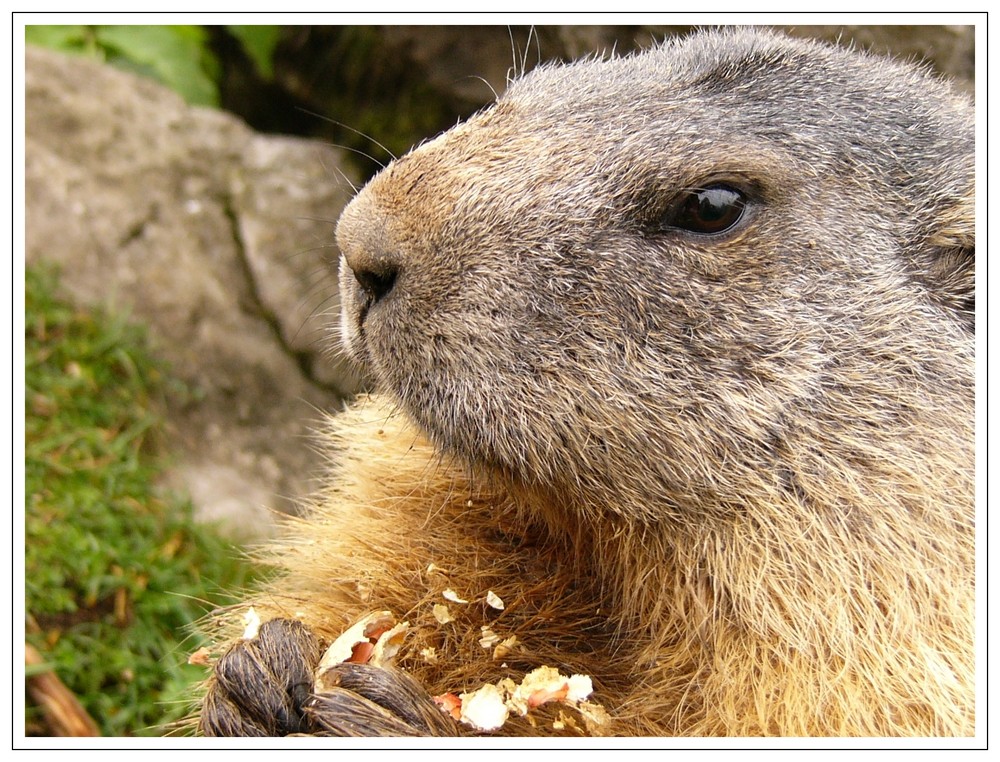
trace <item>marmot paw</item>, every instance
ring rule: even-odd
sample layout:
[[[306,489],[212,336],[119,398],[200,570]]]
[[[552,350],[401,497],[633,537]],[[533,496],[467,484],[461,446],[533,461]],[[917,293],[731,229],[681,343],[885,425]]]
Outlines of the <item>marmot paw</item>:
[[[311,731],[303,711],[304,704],[312,697],[313,671],[321,656],[321,645],[306,625],[290,619],[273,619],[261,625],[255,638],[237,641],[219,660],[202,707],[198,731],[205,736],[280,736]]]
[[[237,641],[219,660],[202,707],[199,730],[205,736],[280,736],[298,734],[337,736],[457,736],[457,725],[436,706],[428,693],[412,678],[401,671],[351,663],[339,664],[324,672],[322,692],[315,693],[314,672],[323,652],[319,641],[305,625],[292,619],[273,619],[261,625],[255,638]]]

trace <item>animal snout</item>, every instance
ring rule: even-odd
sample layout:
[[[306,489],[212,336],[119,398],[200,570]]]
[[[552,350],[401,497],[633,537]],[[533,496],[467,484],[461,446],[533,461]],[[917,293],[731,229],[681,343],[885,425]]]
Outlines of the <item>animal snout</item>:
[[[353,274],[355,280],[369,300],[370,305],[386,298],[396,285],[402,264],[401,249],[388,230],[384,218],[363,192],[344,212],[338,225],[337,234],[338,245],[343,255],[343,261]]]

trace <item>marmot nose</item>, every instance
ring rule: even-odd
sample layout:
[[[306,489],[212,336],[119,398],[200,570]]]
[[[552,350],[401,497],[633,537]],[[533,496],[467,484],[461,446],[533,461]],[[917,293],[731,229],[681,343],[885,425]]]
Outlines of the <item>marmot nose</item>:
[[[401,260],[400,247],[389,231],[384,217],[377,205],[372,202],[371,194],[363,192],[345,209],[338,224],[337,233],[338,244],[345,261],[361,288],[371,299],[373,303],[385,298],[395,286],[401,270]]]

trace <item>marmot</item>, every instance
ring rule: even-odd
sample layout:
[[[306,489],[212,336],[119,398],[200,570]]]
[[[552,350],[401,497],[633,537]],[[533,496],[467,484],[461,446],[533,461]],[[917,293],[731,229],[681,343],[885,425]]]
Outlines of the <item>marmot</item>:
[[[589,676],[594,692],[582,702],[538,699],[524,717],[515,710],[496,732],[510,734],[587,732],[642,735],[974,735],[974,109],[969,99],[921,69],[865,54],[751,29],[707,31],[630,56],[542,67],[514,82],[494,105],[389,165],[359,193],[338,222],[345,344],[372,374],[379,392],[333,420],[330,487],[271,556],[287,570],[253,605],[266,623],[218,660],[199,722],[204,734],[458,734],[484,731],[449,718],[434,702],[493,683],[509,691],[536,667]],[[373,610],[409,624],[394,666],[344,663],[315,686],[314,671],[326,645]]]

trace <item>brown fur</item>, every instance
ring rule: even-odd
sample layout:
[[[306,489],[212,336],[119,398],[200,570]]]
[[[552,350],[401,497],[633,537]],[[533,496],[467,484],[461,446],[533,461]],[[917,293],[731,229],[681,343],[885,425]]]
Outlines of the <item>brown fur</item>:
[[[369,368],[384,397],[365,399],[331,422],[331,485],[274,555],[287,572],[259,602],[271,616],[298,619],[325,643],[370,610],[389,609],[413,627],[399,666],[433,694],[468,690],[545,664],[594,676],[595,697],[613,717],[608,733],[648,735],[968,735],[974,733],[974,272],[972,107],[945,85],[910,67],[764,33],[741,31],[704,34],[639,56],[541,70],[516,83],[495,106],[388,166],[345,211],[339,229],[346,343]],[[659,226],[678,197],[715,181],[747,189],[749,221],[722,235],[702,236]],[[519,643],[503,660],[478,644],[482,624]],[[458,621],[439,625],[431,611],[448,587],[472,602],[450,607]],[[505,726],[508,733],[551,732],[551,709]],[[491,589],[508,604],[498,613],[482,602]],[[433,645],[436,663],[420,657]]]

